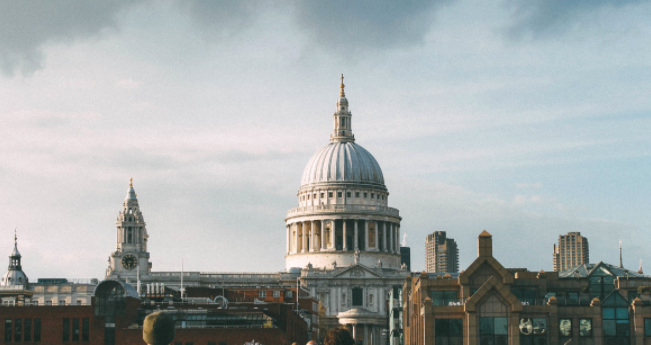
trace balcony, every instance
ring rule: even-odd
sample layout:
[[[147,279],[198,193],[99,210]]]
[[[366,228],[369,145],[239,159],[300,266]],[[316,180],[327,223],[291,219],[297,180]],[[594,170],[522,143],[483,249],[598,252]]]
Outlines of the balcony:
[[[348,213],[352,214],[357,213],[371,214],[386,215],[395,217],[399,217],[399,210],[394,208],[378,205],[362,205],[354,204],[356,205],[344,204],[332,204],[328,205],[320,205],[300,207],[292,209],[287,212],[287,218],[293,217],[301,215],[314,214],[341,213]]]

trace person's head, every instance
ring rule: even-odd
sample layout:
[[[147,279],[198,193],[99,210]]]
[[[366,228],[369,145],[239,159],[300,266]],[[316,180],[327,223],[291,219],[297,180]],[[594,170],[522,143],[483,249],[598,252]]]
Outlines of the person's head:
[[[348,330],[344,328],[334,328],[329,331],[326,336],[324,340],[324,345],[355,345],[355,342],[352,336]]]
[[[145,319],[143,325],[143,340],[150,345],[169,345],[174,340],[175,334],[175,323],[171,316],[164,312],[160,311],[148,315]]]

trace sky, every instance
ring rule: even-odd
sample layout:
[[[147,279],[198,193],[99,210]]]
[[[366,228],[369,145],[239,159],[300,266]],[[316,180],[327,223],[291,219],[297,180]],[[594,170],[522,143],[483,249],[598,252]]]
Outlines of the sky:
[[[530,271],[552,270],[552,249],[560,234],[576,231],[589,238],[590,262],[619,263],[618,245],[622,240],[624,266],[637,271],[641,261],[650,271],[651,117],[651,1],[598,0],[404,1],[150,1],[122,0],[90,2],[84,0],[20,2],[0,0],[0,239],[0,253],[11,254],[15,228],[25,271],[32,281],[43,277],[103,278],[110,253],[115,250],[116,220],[132,177],[147,227],[153,271],[185,270],[211,272],[276,272],[284,270],[286,211],[296,206],[302,171],[313,153],[328,143],[338,93],[340,74],[344,74],[356,143],[370,151],[381,165],[389,193],[389,205],[400,210],[401,230],[412,253],[412,271],[425,268],[424,244],[427,233],[444,231],[458,242],[462,271],[477,257],[477,236],[485,229],[493,235],[494,255],[505,267],[527,267]]]

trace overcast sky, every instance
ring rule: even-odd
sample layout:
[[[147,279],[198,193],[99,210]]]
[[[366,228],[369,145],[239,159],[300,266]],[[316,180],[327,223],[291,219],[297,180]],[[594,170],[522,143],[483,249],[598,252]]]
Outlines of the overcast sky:
[[[577,230],[590,239],[590,260],[618,264],[618,242],[623,242],[625,267],[637,270],[641,258],[651,272],[651,142],[651,1],[534,1],[525,0],[485,1],[158,1],[0,1],[0,239],[0,254],[10,255],[16,226],[24,270],[33,282],[40,277],[104,277],[108,255],[115,249],[116,219],[132,176],[150,237],[149,246],[154,270],[180,270],[182,258],[188,271],[280,271],[284,269],[286,210],[296,207],[301,174],[311,155],[328,142],[341,72],[344,76],[357,142],[372,153],[381,165],[390,194],[389,202],[403,217],[401,228],[411,249],[413,270],[425,269],[424,244],[426,234],[442,229],[459,244],[461,270],[476,258],[476,238],[484,228],[492,234],[496,257],[506,267],[526,267],[533,271],[552,270],[552,248],[559,235]]]

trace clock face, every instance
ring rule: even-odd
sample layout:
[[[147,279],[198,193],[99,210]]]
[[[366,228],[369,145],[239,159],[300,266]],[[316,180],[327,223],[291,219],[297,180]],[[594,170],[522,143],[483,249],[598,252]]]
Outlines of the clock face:
[[[130,270],[135,268],[137,264],[137,258],[134,256],[129,254],[122,257],[122,266],[125,268]]]

